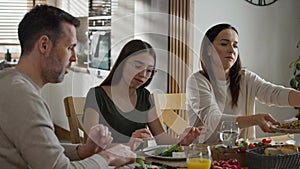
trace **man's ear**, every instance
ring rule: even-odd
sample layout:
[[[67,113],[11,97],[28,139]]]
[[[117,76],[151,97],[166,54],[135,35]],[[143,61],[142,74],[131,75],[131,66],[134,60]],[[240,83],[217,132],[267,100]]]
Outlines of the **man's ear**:
[[[49,47],[50,43],[50,38],[49,40],[48,36],[44,35],[40,37],[38,43],[38,47],[40,52],[44,54],[46,53],[50,46]]]

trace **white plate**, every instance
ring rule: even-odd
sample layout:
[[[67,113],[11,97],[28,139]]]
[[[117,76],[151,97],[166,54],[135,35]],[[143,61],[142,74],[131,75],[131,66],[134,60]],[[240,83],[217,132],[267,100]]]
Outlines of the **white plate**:
[[[182,160],[187,158],[185,157],[167,157],[155,155],[155,150],[157,150],[159,148],[165,147],[169,147],[172,145],[157,145],[159,146],[145,148],[144,151],[143,149],[145,155],[156,158],[160,159],[171,160]]]

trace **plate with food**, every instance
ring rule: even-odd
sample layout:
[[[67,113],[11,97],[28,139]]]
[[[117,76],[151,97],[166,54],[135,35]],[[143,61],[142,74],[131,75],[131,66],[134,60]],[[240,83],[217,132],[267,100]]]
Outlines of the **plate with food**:
[[[271,125],[271,127],[270,127],[272,131],[280,133],[300,133],[300,120],[294,120],[296,121],[286,122],[279,125]]]
[[[126,166],[117,167],[116,169],[167,169],[167,167],[165,166],[158,166],[150,164],[145,164],[144,159],[142,158],[138,158],[140,157],[136,158],[136,159],[135,163],[126,165]]]
[[[152,157],[161,159],[174,160],[182,160],[186,158],[185,152],[183,147],[177,144],[173,144],[175,145],[157,145],[159,146],[145,148],[143,151],[145,155]]]

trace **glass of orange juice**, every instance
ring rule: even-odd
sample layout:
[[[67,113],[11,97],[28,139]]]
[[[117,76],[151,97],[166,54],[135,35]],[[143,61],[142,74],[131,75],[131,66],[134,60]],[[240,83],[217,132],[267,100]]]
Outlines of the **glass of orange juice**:
[[[186,160],[187,168],[190,169],[210,169],[211,165],[211,160],[212,162],[211,155],[210,146],[203,144],[193,144],[189,146],[187,153],[187,162]]]

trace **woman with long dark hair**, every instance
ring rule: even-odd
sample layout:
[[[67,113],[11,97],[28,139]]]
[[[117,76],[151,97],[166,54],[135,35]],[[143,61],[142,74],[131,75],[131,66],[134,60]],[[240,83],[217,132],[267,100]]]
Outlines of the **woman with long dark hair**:
[[[187,109],[191,125],[196,126],[204,126],[208,134],[200,136],[203,142],[219,142],[219,135],[218,133],[221,122],[226,121],[233,121],[238,123],[239,128],[241,128],[240,137],[245,138],[255,138],[255,131],[253,126],[257,125],[265,132],[272,132],[269,125],[279,123],[269,114],[255,114],[255,99],[269,105],[286,106],[300,106],[300,92],[295,90],[267,82],[256,74],[242,67],[240,56],[238,40],[238,32],[234,27],[229,24],[217,24],[209,29],[205,34],[201,45],[200,54],[200,59],[202,70],[194,73],[188,78],[187,85]]]
[[[191,143],[195,138],[199,136],[200,132],[199,128],[187,128],[179,139],[175,139],[166,134],[157,116],[154,103],[149,91],[145,87],[150,83],[155,72],[156,60],[156,55],[154,50],[151,45],[144,41],[140,40],[131,40],[123,47],[112,69],[106,79],[98,86],[91,89],[88,93],[86,100],[84,119],[84,126],[87,131],[94,125],[99,123],[108,126],[110,131],[112,132],[113,142],[116,143],[126,143],[130,141],[130,138],[145,139],[152,139],[152,135],[155,136],[155,139],[158,144],[170,144],[177,143],[187,145]],[[147,129],[147,125],[150,130]]]

